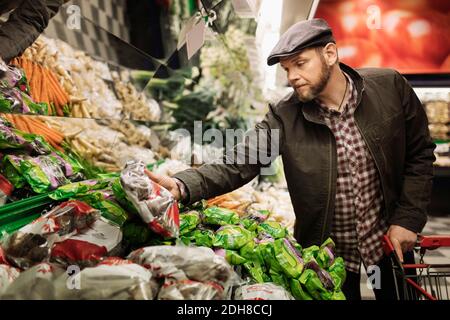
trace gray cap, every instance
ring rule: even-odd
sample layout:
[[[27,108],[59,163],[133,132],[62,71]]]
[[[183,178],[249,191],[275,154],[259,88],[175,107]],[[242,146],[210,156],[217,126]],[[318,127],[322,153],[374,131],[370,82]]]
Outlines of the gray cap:
[[[286,57],[299,52],[305,48],[325,45],[330,42],[336,43],[331,29],[326,21],[322,19],[312,19],[298,22],[289,28],[281,37],[275,46],[267,59],[268,66],[278,63],[281,57]]]

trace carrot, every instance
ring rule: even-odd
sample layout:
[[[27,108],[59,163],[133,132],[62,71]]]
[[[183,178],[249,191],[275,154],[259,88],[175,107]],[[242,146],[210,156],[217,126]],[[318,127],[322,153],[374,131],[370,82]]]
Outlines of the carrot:
[[[55,130],[50,128],[44,123],[40,120],[36,118],[29,118],[27,121],[35,128],[41,131],[54,138],[54,140],[62,140],[64,139],[64,135],[61,133]]]
[[[61,107],[69,102],[69,96],[61,86],[52,71],[47,69],[45,73],[51,84],[51,86],[54,91],[55,96],[55,100],[59,103]]]

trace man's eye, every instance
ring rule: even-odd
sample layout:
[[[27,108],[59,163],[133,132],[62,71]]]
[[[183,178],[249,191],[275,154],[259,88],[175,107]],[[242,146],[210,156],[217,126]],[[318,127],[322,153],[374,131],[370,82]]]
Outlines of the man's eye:
[[[301,66],[304,65],[304,62],[297,62],[297,66]]]

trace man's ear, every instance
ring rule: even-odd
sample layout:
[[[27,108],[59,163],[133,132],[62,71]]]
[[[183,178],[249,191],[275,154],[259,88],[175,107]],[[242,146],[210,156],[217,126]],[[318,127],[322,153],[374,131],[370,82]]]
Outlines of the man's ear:
[[[328,65],[331,66],[337,63],[338,61],[338,54],[337,47],[335,43],[334,43],[331,42],[324,46],[323,52]]]

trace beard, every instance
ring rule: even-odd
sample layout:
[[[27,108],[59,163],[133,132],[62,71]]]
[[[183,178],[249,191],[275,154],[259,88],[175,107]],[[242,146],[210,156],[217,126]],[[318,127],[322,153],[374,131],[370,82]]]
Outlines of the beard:
[[[318,83],[309,85],[309,89],[306,85],[305,88],[307,89],[303,92],[300,91],[301,87],[299,90],[295,90],[300,101],[304,103],[311,101],[317,98],[319,94],[323,91],[327,84],[329,80],[331,73],[331,68],[326,62],[323,56],[321,54],[320,58],[321,62],[321,68]]]

